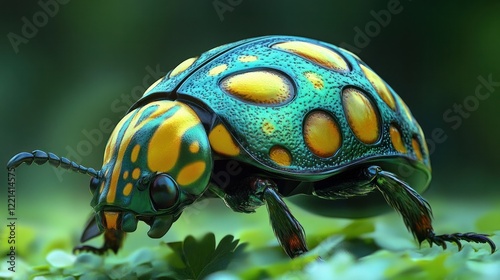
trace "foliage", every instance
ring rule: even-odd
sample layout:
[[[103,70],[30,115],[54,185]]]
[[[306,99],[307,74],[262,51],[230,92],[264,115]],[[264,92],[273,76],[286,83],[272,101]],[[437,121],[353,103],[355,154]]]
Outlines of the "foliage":
[[[238,240],[233,240],[233,236],[228,235],[223,238],[215,248],[215,238],[214,234],[208,234],[198,241],[194,237],[189,236],[182,242],[176,242],[167,244],[174,252],[169,263],[175,273],[174,276],[177,279],[201,279],[214,272],[227,268],[229,262],[237,256],[242,253],[244,246],[238,246]]]
[[[99,256],[89,253],[83,253],[76,256],[61,250],[53,250],[46,256],[47,265],[38,266],[30,268],[28,273],[30,277],[34,277],[39,280],[44,279],[160,279],[203,279],[208,275],[227,268],[230,262],[241,255],[244,247],[230,235],[225,236],[216,247],[215,234],[209,233],[197,241],[193,236],[186,237],[183,242],[161,244],[156,248],[142,248],[137,250],[129,256],[122,259],[112,255]],[[1,277],[19,276],[20,275],[2,272]],[[166,247],[171,248],[171,252],[167,253]]]
[[[21,226],[19,234],[25,236],[27,242],[18,249],[17,273],[9,275],[3,259],[0,274],[1,279],[42,279],[187,279],[229,280],[238,279],[330,279],[334,276],[338,279],[497,279],[500,275],[500,252],[491,254],[487,245],[470,243],[464,245],[462,251],[458,251],[455,245],[449,244],[447,250],[424,243],[419,247],[406,230],[399,217],[394,214],[359,220],[329,219],[312,215],[294,208],[297,218],[302,221],[307,232],[307,242],[311,250],[301,257],[291,260],[285,255],[272,235],[267,235],[267,215],[264,211],[248,216],[235,215],[236,219],[245,220],[247,216],[251,222],[244,224],[236,235],[246,242],[242,243],[229,234],[216,243],[216,233],[187,235],[182,242],[156,242],[154,246],[145,245],[150,239],[143,236],[131,236],[125,241],[136,246],[132,249],[125,248],[118,255],[110,254],[101,257],[88,253],[76,255],[69,253],[72,245],[67,239],[57,242],[61,238],[51,239],[44,234],[43,246],[39,246],[41,233]],[[438,201],[435,206],[437,232],[450,232],[454,230],[471,230],[491,233],[493,242],[500,244],[499,211],[498,207],[487,202],[482,205],[470,204],[466,207],[448,202]],[[210,228],[206,225],[215,222],[201,215],[191,217],[196,227],[190,226],[185,230],[194,232],[195,228]],[[230,215],[226,215],[225,223],[231,224]],[[483,215],[478,213],[488,207],[491,210],[485,210]],[[255,232],[253,225],[260,229]],[[469,226],[469,222],[476,223]]]

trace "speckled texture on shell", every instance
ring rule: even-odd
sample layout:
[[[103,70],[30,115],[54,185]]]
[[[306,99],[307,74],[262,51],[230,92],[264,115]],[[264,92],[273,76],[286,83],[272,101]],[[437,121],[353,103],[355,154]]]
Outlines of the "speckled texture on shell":
[[[185,71],[169,80],[169,75],[142,98],[173,98],[193,100],[214,112],[225,125],[245,152],[237,156],[238,159],[251,163],[258,167],[287,177],[313,181],[327,177],[339,172],[349,166],[366,162],[405,162],[422,177],[419,189],[425,188],[430,178],[430,162],[424,136],[418,124],[410,114],[405,113],[403,102],[388,84],[387,86],[396,104],[396,109],[390,108],[377,92],[365,75],[360,66],[365,64],[349,52],[330,44],[305,38],[286,36],[267,36],[240,41],[217,48],[203,54]],[[276,71],[293,85],[293,98],[287,102],[276,104],[257,104],[243,100],[225,91],[220,84],[222,80],[247,71]],[[354,88],[362,92],[368,99],[376,111],[380,133],[377,141],[372,144],[363,143],[353,132],[348,122],[342,101],[343,89]],[[341,146],[333,156],[325,158],[315,155],[308,147],[304,139],[304,120],[308,113],[315,110],[322,110],[331,115],[341,131]],[[334,51],[344,59],[349,67],[350,71],[335,71],[296,53],[271,47],[276,44],[291,41],[296,41],[313,43]],[[281,165],[271,159],[269,150],[276,145],[286,148],[292,156],[291,162],[288,166]],[[391,124],[399,128],[406,153],[401,153],[393,146],[389,132]],[[412,138],[416,138],[422,148],[423,159],[419,161],[412,145]],[[312,73],[323,81],[318,85],[309,80],[306,73]],[[246,62],[240,57],[251,56],[258,58]],[[270,125],[274,126],[272,130],[262,128]]]

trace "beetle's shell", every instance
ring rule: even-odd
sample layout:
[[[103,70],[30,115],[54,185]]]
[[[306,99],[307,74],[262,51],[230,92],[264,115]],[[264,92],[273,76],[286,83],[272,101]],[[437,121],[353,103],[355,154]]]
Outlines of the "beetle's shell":
[[[363,62],[358,57],[347,51],[330,44],[305,38],[286,36],[267,36],[237,42],[216,48],[183,63],[147,91],[136,106],[154,99],[178,99],[197,104],[215,113],[236,141],[241,151],[232,157],[252,164],[277,176],[302,181],[315,181],[324,179],[360,164],[377,164],[399,175],[419,191],[426,188],[430,179],[430,162],[423,132],[400,97]]]

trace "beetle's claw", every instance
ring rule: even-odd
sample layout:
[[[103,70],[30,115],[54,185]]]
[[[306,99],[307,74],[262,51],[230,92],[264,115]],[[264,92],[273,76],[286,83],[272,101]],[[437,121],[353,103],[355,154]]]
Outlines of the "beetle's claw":
[[[462,248],[461,240],[462,241],[480,243],[487,243],[491,248],[491,253],[494,253],[496,250],[496,246],[494,242],[485,234],[480,234],[472,232],[466,233],[456,233],[452,234],[434,235],[432,232],[427,239],[431,247],[433,243],[446,249],[446,242],[454,242],[458,247],[459,252]]]
[[[83,246],[78,246],[73,248],[73,254],[77,254],[83,252],[90,252],[97,255],[102,255],[106,254],[109,248],[103,248],[105,247],[99,248],[98,248],[91,246],[85,245],[81,245]]]
[[[427,239],[428,242],[431,248],[432,247],[434,243],[435,244],[442,247],[445,251],[447,248],[447,246],[445,241],[439,236],[434,236],[432,237]]]

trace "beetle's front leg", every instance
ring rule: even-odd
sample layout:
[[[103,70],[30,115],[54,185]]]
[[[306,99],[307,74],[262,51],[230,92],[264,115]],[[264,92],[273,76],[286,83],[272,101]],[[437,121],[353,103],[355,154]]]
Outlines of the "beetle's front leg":
[[[122,246],[125,235],[125,232],[117,230],[104,230],[104,244],[99,248],[87,245],[82,245],[74,247],[73,253],[84,252],[91,252],[98,255],[104,255],[108,250],[112,250],[116,254],[120,247]],[[87,222],[84,230],[80,239],[82,243],[87,241],[100,235],[103,233],[99,228],[95,219],[92,215]]]
[[[271,179],[259,178],[247,178],[237,185],[231,186],[223,190],[214,186],[210,188],[214,193],[224,200],[227,206],[237,212],[252,213],[260,206],[266,204],[270,218],[270,221],[274,232],[280,244],[287,254],[292,258],[296,257],[308,251],[305,240],[305,234],[303,228],[298,221],[294,217],[278,192],[276,184]]]
[[[112,230],[104,230],[104,245],[99,248],[87,245],[81,245],[74,248],[73,251],[74,253],[81,252],[91,252],[98,255],[104,255],[108,250],[112,250],[116,254],[121,246],[122,246],[125,235],[124,231]]]

